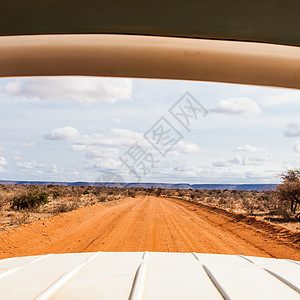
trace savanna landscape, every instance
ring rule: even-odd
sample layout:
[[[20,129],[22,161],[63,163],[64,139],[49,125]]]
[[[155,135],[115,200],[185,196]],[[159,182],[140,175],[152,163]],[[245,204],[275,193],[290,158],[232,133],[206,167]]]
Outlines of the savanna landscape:
[[[274,190],[256,191],[181,189],[109,187],[105,186],[63,186],[51,184],[45,185],[0,185],[0,258],[51,253],[61,253],[103,251],[140,251],[185,252],[236,254],[281,258],[300,259],[300,238],[299,207],[296,200],[299,199],[299,170],[291,170],[282,174],[282,183]]]

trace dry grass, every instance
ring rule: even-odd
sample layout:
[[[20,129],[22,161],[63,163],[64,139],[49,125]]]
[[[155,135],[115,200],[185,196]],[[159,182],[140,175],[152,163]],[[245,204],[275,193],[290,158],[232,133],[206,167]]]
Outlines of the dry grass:
[[[0,231],[16,227],[39,219],[43,219],[62,213],[77,209],[81,207],[92,205],[99,202],[107,202],[123,198],[128,195],[128,191],[123,189],[100,187],[85,187],[83,186],[75,187],[60,186],[52,185],[36,187],[41,192],[47,192],[49,195],[47,204],[25,209],[17,209],[12,207],[12,200],[23,194],[24,195],[33,186],[23,185],[0,185]]]
[[[292,230],[300,232],[300,219],[295,217],[296,214],[292,214],[290,210],[290,202],[282,202],[278,197],[276,192],[272,191],[263,191],[259,192],[257,191],[217,190],[167,190],[163,192],[168,196],[177,197],[182,199],[205,204],[210,206],[224,209],[228,211],[255,217],[258,219],[267,221],[273,224],[280,225]],[[296,213],[300,213],[300,208],[299,206]]]
[[[274,191],[267,191],[259,192],[255,191],[205,190],[180,190],[145,188],[107,188],[109,187],[61,186],[51,185],[38,187],[41,192],[46,192],[49,194],[48,203],[34,208],[23,210],[15,210],[11,208],[10,204],[13,198],[27,191],[31,187],[27,185],[0,185],[0,231],[19,226],[23,224],[37,220],[46,218],[82,207],[92,205],[99,202],[105,202],[109,203],[127,197],[134,197],[137,195],[149,195],[165,197],[175,197],[191,201],[198,202],[211,206],[221,208],[229,211],[254,217],[274,224],[281,225],[291,230],[300,231],[300,220],[295,218],[290,211],[289,203],[284,203],[279,199]],[[298,206],[298,212],[300,211]]]

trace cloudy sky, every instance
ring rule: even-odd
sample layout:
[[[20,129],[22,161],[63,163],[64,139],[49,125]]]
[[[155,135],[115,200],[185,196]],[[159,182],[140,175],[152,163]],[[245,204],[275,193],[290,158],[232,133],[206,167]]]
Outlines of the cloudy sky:
[[[300,91],[284,89],[214,83],[158,80],[76,77],[47,78],[18,78],[0,79],[0,178],[4,180],[90,181],[109,181],[115,178],[129,182],[140,181],[144,182],[231,183],[275,183],[279,181],[278,174],[289,168],[300,167]]]

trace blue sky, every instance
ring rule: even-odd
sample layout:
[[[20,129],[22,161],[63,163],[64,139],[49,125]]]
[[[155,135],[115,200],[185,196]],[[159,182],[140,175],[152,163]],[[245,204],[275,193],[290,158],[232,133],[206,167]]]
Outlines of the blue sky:
[[[151,182],[224,183],[275,183],[279,181],[278,174],[286,169],[300,167],[300,91],[295,90],[217,83],[182,81],[106,78],[78,77],[11,78],[0,80],[0,178],[4,180],[97,181],[102,177],[109,179],[116,176],[117,180]],[[164,156],[142,136],[158,122],[163,116],[181,137],[178,142],[168,144],[168,150]],[[187,92],[209,112],[204,116],[204,111],[197,110],[196,119],[191,117],[188,130],[171,115],[169,109]],[[138,150],[143,154],[143,163],[129,163],[128,154]],[[122,164],[120,158],[128,162],[129,166]],[[136,160],[139,152],[135,152]]]

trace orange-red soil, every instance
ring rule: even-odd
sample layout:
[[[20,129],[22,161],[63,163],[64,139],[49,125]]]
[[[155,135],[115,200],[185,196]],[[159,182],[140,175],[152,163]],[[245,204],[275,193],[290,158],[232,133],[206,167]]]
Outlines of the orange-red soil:
[[[172,252],[189,252],[235,254],[294,259],[300,261],[299,234],[250,218],[246,218],[220,210],[173,199],[159,198],[151,196],[140,196],[135,198],[127,198],[121,201],[95,205],[78,209],[78,210],[58,215],[49,219],[41,220],[0,233],[0,258],[55,253],[85,252],[102,251],[149,251]]]

